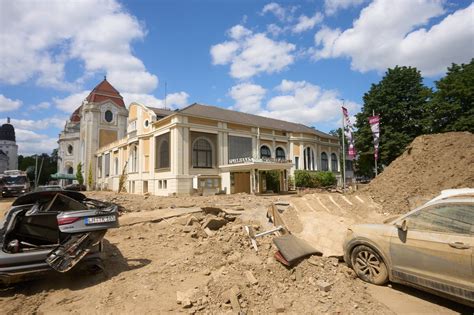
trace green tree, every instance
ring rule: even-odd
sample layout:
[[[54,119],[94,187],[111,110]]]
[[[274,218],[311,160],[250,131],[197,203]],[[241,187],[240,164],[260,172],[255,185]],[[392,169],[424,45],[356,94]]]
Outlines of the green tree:
[[[47,184],[50,180],[51,175],[57,172],[57,160],[54,156],[54,149],[51,156],[45,153],[38,155],[38,182],[41,186]],[[36,160],[36,155],[28,156],[18,155],[18,166],[19,170],[26,171],[30,181],[33,181],[34,179]]]
[[[76,174],[76,178],[79,184],[83,186],[84,180],[82,173],[82,163],[78,163],[77,165]]]
[[[437,88],[429,105],[429,113],[427,117],[427,123],[433,133],[452,131],[467,131],[474,132],[474,58],[470,63],[461,65],[453,64],[448,70],[447,75],[435,83]]]
[[[92,190],[93,188],[93,180],[92,167],[91,163],[89,163],[88,178],[88,188]]]
[[[371,156],[362,160],[366,163],[374,164],[373,155],[373,136],[367,119],[374,113],[381,116],[380,127],[379,166],[388,165],[404,151],[406,146],[417,136],[424,133],[426,129],[423,123],[426,117],[427,103],[432,94],[431,90],[423,85],[420,73],[416,68],[398,66],[392,69],[388,69],[380,82],[372,85],[369,91],[365,93],[363,99],[364,103],[361,112],[356,115],[357,119],[355,126],[357,130],[355,134],[356,148],[359,154]],[[357,165],[357,169],[368,169],[363,165]]]

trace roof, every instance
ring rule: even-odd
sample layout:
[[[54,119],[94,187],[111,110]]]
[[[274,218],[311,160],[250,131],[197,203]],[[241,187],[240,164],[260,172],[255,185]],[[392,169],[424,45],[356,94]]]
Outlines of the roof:
[[[71,122],[79,122],[81,119],[81,111],[82,105],[80,106],[71,114],[70,119]]]
[[[285,121],[247,113],[226,109],[219,107],[194,103],[194,104],[180,110],[179,112],[185,114],[224,121],[256,127],[273,129],[290,132],[299,133],[308,133],[330,137],[333,136],[302,124]]]
[[[117,104],[117,105],[126,108],[124,103],[123,98],[117,90],[107,81],[104,76],[104,80],[97,85],[85,99],[89,102],[93,102],[98,103],[106,100],[110,100]]]
[[[0,128],[0,140],[6,140],[15,142],[16,140],[15,134],[15,130],[13,126],[9,123],[5,123],[7,124],[3,124]]]
[[[146,106],[147,108],[151,110],[158,116],[160,116],[165,117],[170,115],[174,113],[175,112],[169,109],[157,108]]]

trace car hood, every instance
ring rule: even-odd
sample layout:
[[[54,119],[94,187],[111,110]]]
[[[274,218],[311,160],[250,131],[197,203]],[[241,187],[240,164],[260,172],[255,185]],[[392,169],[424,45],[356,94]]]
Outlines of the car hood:
[[[369,237],[371,236],[375,236],[390,235],[393,230],[394,226],[391,224],[357,224],[349,227],[349,230],[353,231],[356,235],[361,236]]]

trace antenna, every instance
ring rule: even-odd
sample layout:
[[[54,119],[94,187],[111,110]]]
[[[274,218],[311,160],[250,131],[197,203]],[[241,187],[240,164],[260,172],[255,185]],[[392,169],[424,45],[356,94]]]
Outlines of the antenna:
[[[164,105],[164,109],[167,109],[167,83],[165,80],[165,92]]]

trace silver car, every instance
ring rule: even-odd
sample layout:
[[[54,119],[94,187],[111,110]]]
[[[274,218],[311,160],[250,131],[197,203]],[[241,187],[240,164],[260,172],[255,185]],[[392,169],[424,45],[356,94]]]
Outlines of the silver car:
[[[344,261],[353,268],[359,278],[367,282],[380,285],[389,281],[408,285],[461,302],[470,306],[474,306],[474,189],[454,189],[443,191],[440,195],[422,206],[385,224],[363,224],[351,226],[348,230],[344,244]]]
[[[23,195],[16,199],[0,224],[0,283],[8,284],[46,272],[53,271],[64,273],[68,271],[81,261],[96,269],[102,269],[101,254],[101,242],[108,228],[118,228],[118,205],[111,204],[88,198],[79,192],[58,190],[59,191],[41,191]]]

